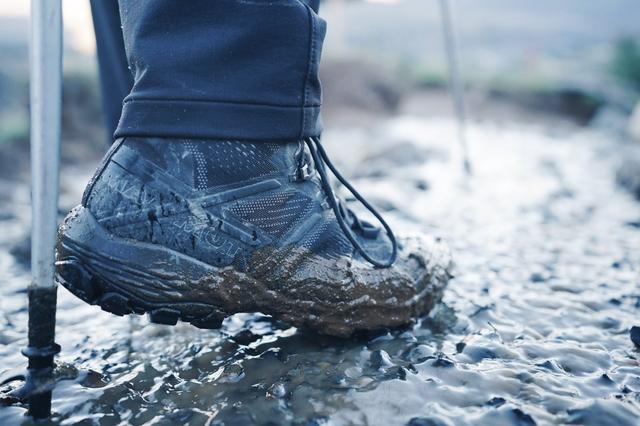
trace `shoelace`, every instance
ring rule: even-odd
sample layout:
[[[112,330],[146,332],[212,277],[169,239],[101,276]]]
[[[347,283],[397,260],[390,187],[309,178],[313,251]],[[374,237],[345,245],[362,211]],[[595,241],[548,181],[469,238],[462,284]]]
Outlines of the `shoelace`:
[[[392,266],[396,259],[397,255],[397,242],[393,233],[390,227],[374,207],[369,204],[338,171],[329,159],[327,154],[317,137],[311,137],[304,140],[308,147],[320,177],[321,184],[328,198],[330,205],[334,212],[339,225],[345,235],[358,252],[362,255],[363,258],[376,267],[385,268]],[[358,219],[354,212],[343,206],[337,198],[330,184],[325,167],[325,165],[329,168],[334,175],[350,192],[380,223],[383,227],[392,245],[392,252],[387,260],[380,260],[373,258],[357,240],[351,229],[359,229],[363,232],[365,237],[372,237],[373,233],[377,234],[378,229],[367,222]],[[348,226],[346,222],[347,219],[351,222]]]

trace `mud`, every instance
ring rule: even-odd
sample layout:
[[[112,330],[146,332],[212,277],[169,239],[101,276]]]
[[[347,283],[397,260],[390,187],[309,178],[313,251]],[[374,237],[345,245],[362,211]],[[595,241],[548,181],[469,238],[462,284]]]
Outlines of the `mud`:
[[[450,253],[442,243],[425,237],[400,240],[399,258],[391,268],[376,269],[357,259],[327,259],[301,247],[266,248],[255,250],[244,273],[233,267],[214,267],[163,246],[119,238],[105,230],[95,219],[87,208],[79,205],[69,213],[59,231],[56,263],[59,283],[84,301],[117,315],[149,313],[152,322],[174,325],[180,319],[201,328],[219,328],[222,321],[231,314],[258,312],[311,332],[346,338],[357,332],[404,326],[429,312],[441,298],[453,271]]]
[[[58,341],[63,347],[56,372],[60,380],[54,392],[54,423],[69,424],[369,424],[373,425],[558,424],[635,425],[640,415],[640,353],[630,338],[631,327],[640,325],[640,229],[630,224],[640,221],[640,203],[615,184],[620,144],[609,134],[581,129],[559,133],[540,127],[473,125],[469,134],[475,176],[466,181],[449,149],[456,130],[450,122],[402,117],[364,131],[360,129],[332,130],[326,136],[326,144],[356,177],[367,157],[367,168],[390,143],[410,143],[426,153],[424,162],[400,165],[388,161],[373,177],[362,174],[353,183],[371,200],[384,200],[389,220],[399,233],[409,234],[424,231],[442,237],[454,250],[457,269],[440,305],[413,327],[344,340],[304,333],[259,314],[240,314],[225,320],[220,331],[205,331],[183,323],[175,327],[152,324],[144,317],[119,318],[84,304],[61,287],[59,291]],[[24,236],[28,221],[28,187],[15,185],[1,189],[8,199],[3,205],[0,239],[0,354],[2,374],[26,363],[18,350],[26,345],[26,269],[8,251]],[[62,203],[69,207],[76,203],[91,170],[67,170]],[[0,407],[0,424],[27,423],[24,406]]]

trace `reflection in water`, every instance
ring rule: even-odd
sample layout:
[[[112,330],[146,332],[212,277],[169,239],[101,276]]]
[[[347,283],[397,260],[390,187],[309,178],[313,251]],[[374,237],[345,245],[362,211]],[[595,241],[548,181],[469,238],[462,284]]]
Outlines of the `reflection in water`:
[[[257,314],[236,315],[226,321],[221,331],[203,331],[184,324],[173,327],[150,324],[146,318],[120,319],[83,304],[61,288],[58,317],[58,340],[64,348],[58,360],[60,381],[54,393],[55,421],[107,424],[268,424],[405,424],[414,418],[413,424],[528,424],[539,423],[634,424],[640,414],[640,355],[630,342],[628,331],[640,314],[639,265],[640,229],[627,225],[640,218],[640,205],[614,187],[614,165],[619,146],[599,134],[582,132],[553,138],[533,129],[515,129],[475,126],[470,129],[475,177],[466,185],[460,185],[458,173],[447,159],[452,123],[401,118],[386,124],[375,136],[355,131],[328,133],[327,144],[350,169],[361,191],[384,208],[395,227],[409,233],[418,229],[442,235],[453,247],[458,271],[445,296],[445,302],[412,328],[343,340],[302,333]],[[25,345],[26,310],[23,289],[29,276],[6,251],[26,225],[26,219],[11,211],[3,212],[5,234],[0,242],[1,300],[0,355],[2,371],[25,364],[18,350]],[[20,423],[25,409],[19,407],[0,407],[0,424]],[[403,153],[408,145],[425,160],[418,163],[377,142],[402,141]],[[26,209],[28,188],[20,188],[6,208]]]

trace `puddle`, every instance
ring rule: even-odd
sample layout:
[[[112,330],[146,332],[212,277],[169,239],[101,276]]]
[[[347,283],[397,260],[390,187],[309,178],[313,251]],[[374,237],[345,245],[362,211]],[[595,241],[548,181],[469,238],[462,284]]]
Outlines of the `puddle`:
[[[57,342],[64,348],[58,359],[60,381],[54,392],[54,422],[62,424],[261,424],[339,425],[346,424],[423,425],[635,424],[640,414],[640,354],[628,338],[631,325],[640,325],[640,228],[628,225],[640,221],[640,204],[614,186],[617,144],[605,135],[581,130],[556,136],[539,128],[501,127],[485,124],[470,127],[474,176],[465,182],[458,167],[449,160],[449,141],[456,140],[452,123],[402,117],[368,132],[357,129],[333,130],[326,135],[327,146],[360,191],[386,209],[385,215],[400,234],[424,231],[442,236],[453,248],[457,264],[456,278],[450,283],[442,305],[410,329],[346,340],[303,334],[256,314],[237,315],[227,320],[220,331],[203,331],[184,324],[174,327],[151,324],[143,317],[119,318],[83,304],[60,287]],[[0,216],[2,231],[0,238],[0,373],[26,364],[18,350],[26,345],[26,269],[8,252],[23,235],[28,224],[28,187],[2,188],[5,209]],[[0,424],[27,423],[24,407],[1,407]],[[380,152],[385,142],[412,145],[417,155],[395,157]],[[68,188],[62,204],[78,199],[84,179],[66,177]]]

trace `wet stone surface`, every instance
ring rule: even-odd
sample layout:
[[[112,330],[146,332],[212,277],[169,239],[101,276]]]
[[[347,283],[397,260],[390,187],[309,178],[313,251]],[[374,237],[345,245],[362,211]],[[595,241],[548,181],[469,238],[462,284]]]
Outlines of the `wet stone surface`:
[[[486,125],[471,127],[470,136],[475,175],[466,183],[446,155],[455,134],[451,122],[399,118],[367,133],[335,130],[327,134],[327,146],[350,169],[356,186],[372,200],[384,200],[391,206],[386,215],[397,229],[408,233],[424,231],[442,236],[453,248],[457,264],[456,277],[450,284],[442,304],[411,328],[343,340],[298,332],[258,314],[241,314],[227,320],[220,331],[204,331],[182,323],[175,327],[152,324],[144,317],[117,318],[80,302],[63,289],[59,289],[58,338],[63,349],[57,360],[59,381],[54,393],[54,422],[65,424],[283,424],[306,425],[341,424],[428,425],[636,424],[640,415],[640,350],[634,345],[632,327],[640,325],[640,228],[628,225],[640,220],[640,203],[616,186],[617,142],[606,135],[583,131],[552,136],[533,128],[502,128]],[[0,374],[26,363],[18,350],[26,345],[26,285],[29,279],[25,266],[9,252],[23,241],[28,223],[28,187],[11,185],[0,189],[11,201],[3,203],[0,239]],[[397,163],[403,155],[373,167],[380,144],[395,141],[414,144],[414,150],[441,154],[424,156],[424,162]],[[0,424],[30,424],[21,405],[0,406]],[[62,203],[71,206],[77,199],[84,177],[67,178]],[[370,164],[376,176],[365,173]],[[349,155],[337,155],[343,147]]]

